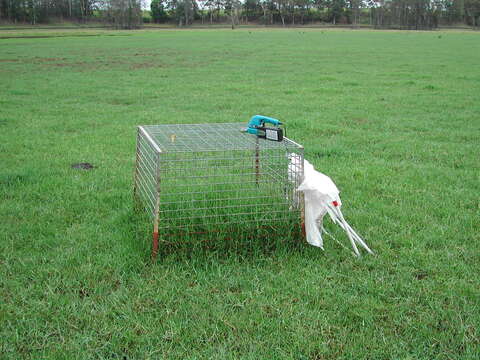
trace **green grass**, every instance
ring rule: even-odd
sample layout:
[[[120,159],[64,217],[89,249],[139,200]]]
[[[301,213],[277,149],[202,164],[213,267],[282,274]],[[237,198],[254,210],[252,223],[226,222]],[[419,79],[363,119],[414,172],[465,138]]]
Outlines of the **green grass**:
[[[63,35],[59,37],[0,39],[0,359],[152,359],[156,358],[185,359],[476,359],[480,357],[480,235],[480,156],[480,38],[478,33],[287,30],[144,31],[138,32],[80,31],[23,31],[24,35]],[[135,155],[135,125],[142,124],[246,121],[256,113],[274,116],[287,122],[287,135],[305,146],[306,158],[331,177],[342,191],[345,216],[378,255],[356,258],[326,238],[326,253],[315,248],[267,238],[228,249],[198,249],[188,252],[164,252],[156,264],[149,263],[149,230],[143,217],[132,210],[132,184]],[[97,167],[90,171],[74,170],[71,163],[90,162]]]

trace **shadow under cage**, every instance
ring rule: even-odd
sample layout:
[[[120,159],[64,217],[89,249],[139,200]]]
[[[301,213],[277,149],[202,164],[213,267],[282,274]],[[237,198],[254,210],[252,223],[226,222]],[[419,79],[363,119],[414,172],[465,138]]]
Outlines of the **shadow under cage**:
[[[303,147],[286,137],[280,142],[262,139],[242,131],[245,123],[214,123],[210,124],[176,124],[139,126],[137,135],[136,162],[134,186],[134,199],[146,210],[153,220],[152,258],[156,257],[160,241],[172,236],[179,238],[187,234],[239,234],[261,228],[269,230],[285,226],[300,228],[303,224],[303,196],[295,191],[302,181],[304,160]]]

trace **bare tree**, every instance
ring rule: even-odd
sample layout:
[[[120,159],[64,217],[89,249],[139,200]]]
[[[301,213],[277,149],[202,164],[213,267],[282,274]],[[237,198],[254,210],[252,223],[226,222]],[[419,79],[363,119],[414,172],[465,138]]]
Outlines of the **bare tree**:
[[[238,0],[226,0],[225,3],[225,9],[229,15],[232,29],[235,29],[236,24],[238,24],[238,14],[240,10],[242,5],[240,1]]]
[[[285,27],[285,17],[288,11],[288,4],[289,4],[288,0],[275,0],[275,3],[282,22],[282,26]]]
[[[142,8],[141,0],[108,0],[108,11],[110,20],[116,28],[125,29],[132,29],[140,27],[142,23],[142,19],[141,6]]]

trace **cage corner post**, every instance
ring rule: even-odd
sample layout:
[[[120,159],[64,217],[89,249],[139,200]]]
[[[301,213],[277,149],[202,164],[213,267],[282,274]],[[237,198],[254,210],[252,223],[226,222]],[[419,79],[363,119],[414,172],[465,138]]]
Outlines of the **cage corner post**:
[[[301,210],[300,209],[301,224],[301,233],[304,239],[305,238],[306,238],[305,218],[305,203],[304,196],[302,193],[300,196]]]
[[[301,227],[302,235],[304,239],[306,238],[305,217],[305,197],[303,192],[301,192],[300,195],[300,209],[301,223]],[[301,160],[301,172],[300,181],[297,185],[297,188],[303,183],[304,179],[304,159],[305,161],[304,153],[304,149],[305,148],[301,147],[301,155],[302,153]]]
[[[154,217],[154,224],[152,238],[152,251],[151,255],[152,261],[156,260],[158,254],[159,242],[159,215],[160,209],[159,211],[160,203],[160,152],[157,152],[156,161],[156,176],[155,174],[156,180],[155,198]]]
[[[256,139],[255,148],[255,179],[257,187],[259,185],[260,169],[260,156],[259,139],[257,135]]]
[[[134,211],[138,211],[139,207],[139,201],[140,203],[138,192],[139,173],[140,151],[139,153],[140,141],[140,127],[137,127],[136,152],[136,157],[134,174],[133,195],[133,201]]]

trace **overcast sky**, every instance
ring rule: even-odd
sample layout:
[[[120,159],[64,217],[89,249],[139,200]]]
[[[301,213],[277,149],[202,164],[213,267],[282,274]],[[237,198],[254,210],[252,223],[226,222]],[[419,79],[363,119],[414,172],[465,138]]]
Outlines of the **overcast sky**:
[[[144,0],[142,1],[143,9],[148,10],[150,10],[150,6],[151,0]]]

